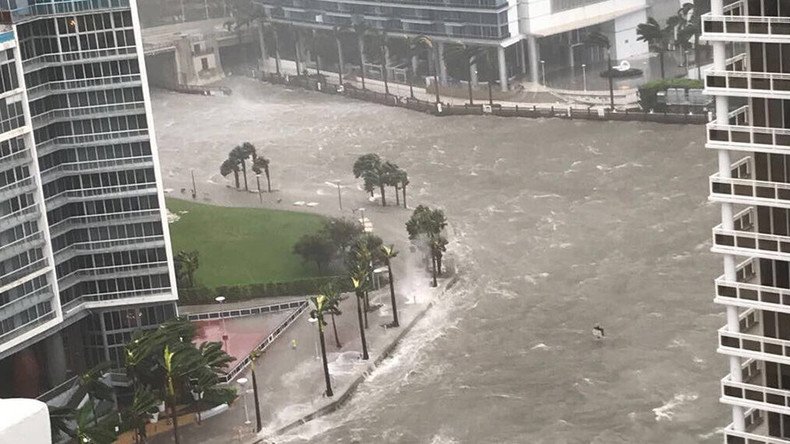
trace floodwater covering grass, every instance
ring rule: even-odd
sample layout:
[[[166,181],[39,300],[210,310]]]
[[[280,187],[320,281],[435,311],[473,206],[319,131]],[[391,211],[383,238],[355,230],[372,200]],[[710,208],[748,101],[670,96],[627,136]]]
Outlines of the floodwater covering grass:
[[[181,251],[197,250],[199,254],[199,267],[196,273],[197,285],[209,287],[293,280],[317,276],[318,272],[314,264],[302,262],[301,258],[292,252],[293,246],[302,235],[316,232],[321,228],[324,218],[317,215],[279,210],[223,207],[190,202],[183,200],[168,198],[166,203],[168,210],[180,218],[169,225],[174,255]]]

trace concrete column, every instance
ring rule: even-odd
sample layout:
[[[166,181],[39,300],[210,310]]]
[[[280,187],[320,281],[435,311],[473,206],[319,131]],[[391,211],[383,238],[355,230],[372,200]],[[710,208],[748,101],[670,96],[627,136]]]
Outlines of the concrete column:
[[[534,36],[529,36],[527,41],[528,43],[529,68],[530,80],[531,82],[536,84],[540,83],[539,62],[540,58],[539,47],[537,43],[537,38]]]
[[[338,58],[339,69],[341,72],[343,71],[344,61],[342,45],[340,38],[337,36],[335,36],[337,50]]]
[[[497,47],[497,54],[499,73],[499,78],[501,89],[504,92],[508,90],[508,82],[506,61],[505,48],[501,47]]]
[[[419,60],[417,55],[416,54],[411,57],[411,64],[412,74],[416,77],[417,73],[419,65]]]
[[[527,72],[525,49],[524,40],[519,40],[517,48],[517,58],[520,69],[522,74],[526,74]]]
[[[65,381],[66,373],[66,357],[61,332],[57,332],[48,337],[43,341],[45,345],[47,378],[51,386],[55,386],[60,384]]]
[[[365,44],[363,36],[358,36],[358,50],[360,57],[360,69],[364,76],[365,70],[364,72],[365,68],[364,66],[366,62],[365,57]]]
[[[438,55],[439,61],[438,59],[439,69],[439,80],[442,85],[447,85],[447,71],[446,66],[444,60],[444,45],[442,42],[438,42]]]
[[[473,87],[477,87],[479,82],[478,81],[477,63],[470,63],[469,69],[470,73],[470,83],[471,81]]]
[[[264,31],[263,25],[259,24],[258,28],[258,32],[259,46],[261,54],[261,64],[260,69],[265,72],[267,68],[267,62],[268,58],[266,48],[265,46]]]
[[[568,55],[569,65],[571,68],[575,67],[575,61],[574,56],[573,47],[569,45],[568,48]]]

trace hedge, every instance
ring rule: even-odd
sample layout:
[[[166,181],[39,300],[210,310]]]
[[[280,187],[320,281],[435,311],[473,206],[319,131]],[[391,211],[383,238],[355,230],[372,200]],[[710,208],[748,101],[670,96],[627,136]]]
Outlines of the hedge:
[[[656,96],[659,91],[665,91],[670,88],[681,88],[686,90],[691,89],[702,89],[704,86],[701,80],[682,78],[677,79],[662,79],[649,82],[639,87],[639,103],[642,109],[646,111],[657,109],[657,101]]]
[[[353,290],[350,278],[339,276],[311,278],[281,282],[273,282],[243,285],[227,286],[222,286],[214,288],[199,287],[179,289],[179,305],[213,304],[217,296],[224,296],[226,302],[237,302],[255,299],[283,296],[304,296],[316,294],[321,287],[328,283],[332,283],[336,289],[342,292],[347,292]]]

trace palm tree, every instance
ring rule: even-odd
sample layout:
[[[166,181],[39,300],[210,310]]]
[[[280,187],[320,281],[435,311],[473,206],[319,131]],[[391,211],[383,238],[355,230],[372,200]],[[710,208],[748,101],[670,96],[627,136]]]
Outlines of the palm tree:
[[[153,413],[157,412],[160,401],[149,387],[143,386],[135,389],[131,405],[122,412],[122,418],[127,427],[134,431],[136,443],[145,442],[147,438],[146,427],[150,417]]]
[[[253,172],[260,175],[262,171],[265,175],[267,183],[267,191],[271,194],[270,168],[270,160],[262,156],[256,154],[253,160],[252,167]]]
[[[437,275],[441,274],[441,262],[443,254],[446,250],[447,240],[441,235],[447,224],[447,221],[443,211],[438,209],[434,210],[420,204],[415,210],[406,225],[407,231],[411,240],[416,240],[421,239],[426,241],[431,256],[432,274],[433,279],[432,286],[437,287]]]
[[[176,444],[180,443],[178,432],[178,422],[177,401],[180,393],[180,389],[188,379],[188,376],[192,373],[197,372],[201,365],[201,356],[195,349],[182,343],[180,346],[176,344],[171,345],[169,344],[165,345],[163,352],[163,365],[165,396],[165,403],[170,412],[171,420],[173,424],[173,435]]]
[[[360,73],[362,89],[365,90],[365,75],[364,71],[365,59],[365,44],[364,39],[368,29],[368,27],[363,16],[358,14],[351,17],[351,19],[353,28],[358,40],[358,47],[360,62]]]
[[[234,174],[235,184],[236,189],[240,189],[239,176],[239,163],[236,159],[229,156],[221,165],[220,170],[220,174],[225,177],[232,172]]]
[[[456,59],[465,62],[469,75],[469,81],[468,86],[470,105],[474,105],[473,98],[472,71],[480,64],[484,72],[491,71],[488,67],[491,63],[491,48],[467,45],[463,43],[453,43],[448,45],[444,54],[445,60],[452,60]],[[489,102],[493,105],[491,82],[490,76],[486,75],[486,79],[488,83],[489,95]]]
[[[403,207],[407,209],[406,194],[406,188],[409,183],[408,176],[407,172],[403,170],[400,170],[398,174],[399,180],[401,186],[403,198]]]
[[[426,50],[426,60],[430,60],[432,50],[434,53],[434,60],[438,61],[438,54],[435,49],[431,38],[423,35],[419,35],[410,41],[410,45],[411,50],[417,52],[421,50]],[[440,102],[438,78],[438,67],[435,67],[433,76],[435,89],[436,103]]]
[[[176,256],[175,261],[177,278],[187,286],[190,287],[195,287],[194,275],[199,266],[199,252],[195,250],[187,252],[179,251]]]
[[[399,188],[400,180],[399,174],[400,168],[395,164],[389,161],[385,161],[382,165],[381,170],[382,181],[385,185],[389,186],[393,186],[395,188],[396,206],[400,206]]]
[[[244,142],[243,144],[235,147],[231,150],[229,157],[237,160],[241,167],[244,179],[245,190],[249,191],[248,184],[246,173],[246,160],[255,155],[255,146],[248,142]]]
[[[353,166],[353,172],[356,178],[362,178],[366,189],[373,197],[373,190],[377,187],[380,189],[382,202],[382,206],[386,206],[385,177],[383,170],[383,164],[381,158],[376,154],[371,153],[359,157],[355,162]]]
[[[399,253],[394,249],[394,245],[390,245],[388,246],[382,246],[382,251],[388,271],[389,284],[392,308],[393,312],[393,321],[390,325],[390,327],[399,327],[398,314],[395,295],[394,285],[394,281],[391,264],[391,259],[395,258]]]
[[[74,411],[73,418],[76,428],[73,434],[73,438],[79,443],[98,444],[112,444],[116,439],[115,427],[117,424],[117,415],[109,415],[105,421],[91,423],[92,409],[90,405],[86,404]]]
[[[611,43],[608,37],[601,32],[595,31],[588,35],[585,43],[587,46],[605,49],[607,54],[607,73],[610,95],[610,108],[612,112],[615,108],[614,101],[613,77],[611,72],[612,68],[611,49]]]
[[[79,376],[78,381],[80,386],[86,393],[88,397],[88,403],[93,414],[94,425],[98,424],[99,419],[96,413],[96,403],[99,401],[112,399],[113,393],[111,387],[102,380],[105,374],[108,370],[110,366],[110,362],[102,362],[87,371],[83,374]]]
[[[388,77],[388,53],[389,51],[386,32],[380,32],[374,29],[370,31],[373,41],[379,50],[380,62],[380,67],[385,89],[385,95],[389,96]]]
[[[322,358],[326,389],[325,393],[328,398],[333,396],[327,358],[326,355],[326,349],[324,333],[324,328],[326,324],[324,317],[332,307],[331,304],[327,303],[328,299],[325,295],[319,294],[318,296],[310,298],[314,308],[311,312],[311,318],[317,320],[316,324],[318,329]]]
[[[339,338],[336,325],[335,317],[341,315],[340,304],[345,299],[340,292],[336,290],[332,284],[328,283],[319,290],[319,293],[327,297],[325,304],[329,307],[328,312],[331,316],[335,340],[336,340],[336,348],[338,349],[342,348]]]
[[[700,38],[702,30],[701,15],[697,5],[690,3],[685,3],[678,12],[678,16],[680,20],[678,27],[677,37],[678,41],[687,42],[693,38],[693,46],[695,57],[695,61],[698,73],[698,78],[702,80],[700,54],[699,50],[700,44]]]
[[[333,34],[335,38],[338,61],[338,73],[339,85],[343,86],[343,74],[342,74],[344,62],[342,44],[340,38],[341,33],[345,27],[335,26],[333,28]]]
[[[257,381],[255,371],[256,366],[256,362],[262,353],[261,351],[256,349],[251,352],[249,356],[251,364],[250,366],[251,376],[253,388],[254,402],[256,418],[256,432],[260,432],[262,428],[262,423]]]
[[[369,359],[365,334],[365,330],[363,325],[362,302],[364,298],[364,293],[368,278],[367,274],[368,267],[365,265],[355,267],[351,275],[352,283],[357,301],[357,310],[360,335],[362,346],[362,359],[367,360]]]
[[[665,66],[664,55],[668,48],[670,38],[669,35],[670,29],[662,28],[658,21],[649,16],[646,23],[640,23],[637,27],[637,40],[648,43],[650,50],[658,53],[659,55],[661,78],[665,79]]]

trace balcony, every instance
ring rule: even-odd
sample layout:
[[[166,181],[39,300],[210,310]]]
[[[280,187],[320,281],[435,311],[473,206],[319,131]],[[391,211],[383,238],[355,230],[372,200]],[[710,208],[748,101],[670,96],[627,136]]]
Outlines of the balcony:
[[[38,3],[24,7],[11,10],[0,11],[0,22],[7,24],[17,23],[43,16],[71,15],[82,12],[129,9],[129,0],[76,0],[78,1]]]
[[[71,63],[82,63],[87,60],[93,62],[137,58],[136,46],[128,46],[106,49],[43,54],[23,61],[23,68],[25,74],[45,67],[61,65]]]
[[[12,300],[4,305],[0,306],[0,313],[5,312],[12,312],[16,313],[45,301],[54,299],[50,284],[46,286],[39,288],[17,298]],[[11,313],[1,315],[0,317],[7,318]],[[24,307],[16,307],[19,305],[24,305]]]
[[[761,327],[758,321],[758,311],[749,310],[740,315],[740,332],[730,332],[726,325],[718,330],[719,342],[718,353],[749,359],[774,362],[790,366],[790,340],[771,338],[762,335]]]
[[[74,228],[87,228],[97,226],[106,226],[130,223],[143,222],[156,222],[161,220],[159,208],[150,210],[142,210],[131,212],[123,212],[93,215],[73,216],[51,225],[49,229],[51,238],[54,238],[65,233]]]
[[[127,75],[104,77],[87,79],[58,81],[48,82],[28,89],[28,100],[32,101],[54,93],[75,92],[123,87],[138,86],[142,84],[140,74]]]
[[[1,262],[33,248],[40,247],[44,244],[43,236],[42,232],[36,232],[4,245],[0,246],[0,262]]]
[[[84,189],[66,190],[45,199],[47,209],[50,210],[62,205],[68,201],[88,199],[106,199],[119,197],[136,196],[147,194],[153,194],[157,193],[156,183],[144,183],[140,184],[121,185]]]
[[[702,18],[703,32],[701,39],[709,41],[744,42],[760,42],[777,43],[790,41],[790,17],[746,16],[746,9],[743,0],[724,7],[724,15],[703,14]]]
[[[790,99],[790,73],[759,72],[736,70],[718,70],[712,69],[705,72],[705,88],[707,93],[717,95],[723,95],[741,97],[759,97],[781,99]]]
[[[144,167],[153,167],[153,160],[151,156],[136,157],[80,162],[76,162],[64,163],[47,169],[41,172],[42,180],[44,183],[48,183],[59,178],[59,177],[82,173],[103,172],[116,171],[130,169],[138,169]]]
[[[70,244],[60,249],[54,253],[55,259],[57,263],[61,263],[71,258],[82,254],[91,253],[97,253],[123,251],[144,249],[162,247],[165,245],[163,236],[147,236],[131,238],[94,241],[81,242]]]
[[[9,214],[0,217],[0,232],[6,229],[34,219],[38,219],[40,217],[38,204],[33,204]]]
[[[790,440],[768,436],[767,422],[764,419],[765,413],[758,409],[748,409],[744,415],[745,431],[736,431],[733,424],[728,425],[723,431],[725,444],[790,444]]]
[[[47,262],[45,258],[43,258],[0,276],[0,288],[10,284],[21,278],[41,270],[47,267]]]
[[[709,177],[710,191],[709,200],[716,202],[730,203],[746,205],[762,205],[785,208],[790,208],[790,183],[751,180],[752,167],[750,158],[747,157],[731,165],[731,177],[722,177],[718,172]]]
[[[775,389],[754,383],[742,382],[736,382],[732,380],[731,375],[728,375],[721,380],[721,402],[727,404],[741,406],[747,408],[752,408],[786,415],[790,415],[790,390]]]
[[[59,149],[69,147],[74,147],[93,146],[118,143],[127,143],[148,141],[149,138],[147,129],[138,129],[134,130],[130,130],[110,132],[63,136],[58,137],[37,143],[36,148],[39,157],[49,154]]]
[[[31,161],[29,148],[25,148],[21,150],[1,157],[0,158],[0,163],[4,169],[9,169],[29,163]]]
[[[753,210],[749,208],[735,215],[735,228],[731,230],[723,228],[721,224],[713,228],[713,246],[711,250],[717,253],[756,257],[778,260],[790,260],[790,236],[754,232],[753,222],[754,218]]]
[[[756,127],[749,124],[749,106],[744,106],[729,113],[729,124],[720,124],[714,121],[707,124],[707,148],[718,149],[725,149],[749,152],[759,151],[760,152],[782,154],[790,154],[790,129],[765,127]]]
[[[64,276],[58,278],[58,286],[61,291],[72,286],[77,283],[84,280],[93,280],[99,278],[105,279],[110,277],[114,278],[131,277],[144,275],[165,274],[169,272],[168,263],[165,261],[156,262],[114,266],[100,267],[81,269],[76,270]]]
[[[85,119],[92,118],[107,117],[134,114],[141,114],[145,112],[144,102],[135,102],[105,105],[55,109],[33,116],[32,120],[34,128],[39,128],[51,123],[64,120],[70,121],[83,118]]]
[[[35,184],[32,177],[27,177],[17,181],[0,187],[0,202],[23,193],[32,191],[35,187]]]
[[[123,305],[131,303],[130,300],[141,298],[156,298],[166,296],[172,296],[172,288],[168,287],[162,287],[164,288],[146,289],[114,292],[91,294],[81,296],[62,305],[62,309],[64,318],[69,316],[84,308],[90,308],[95,305],[102,303],[115,303],[113,305]]]

